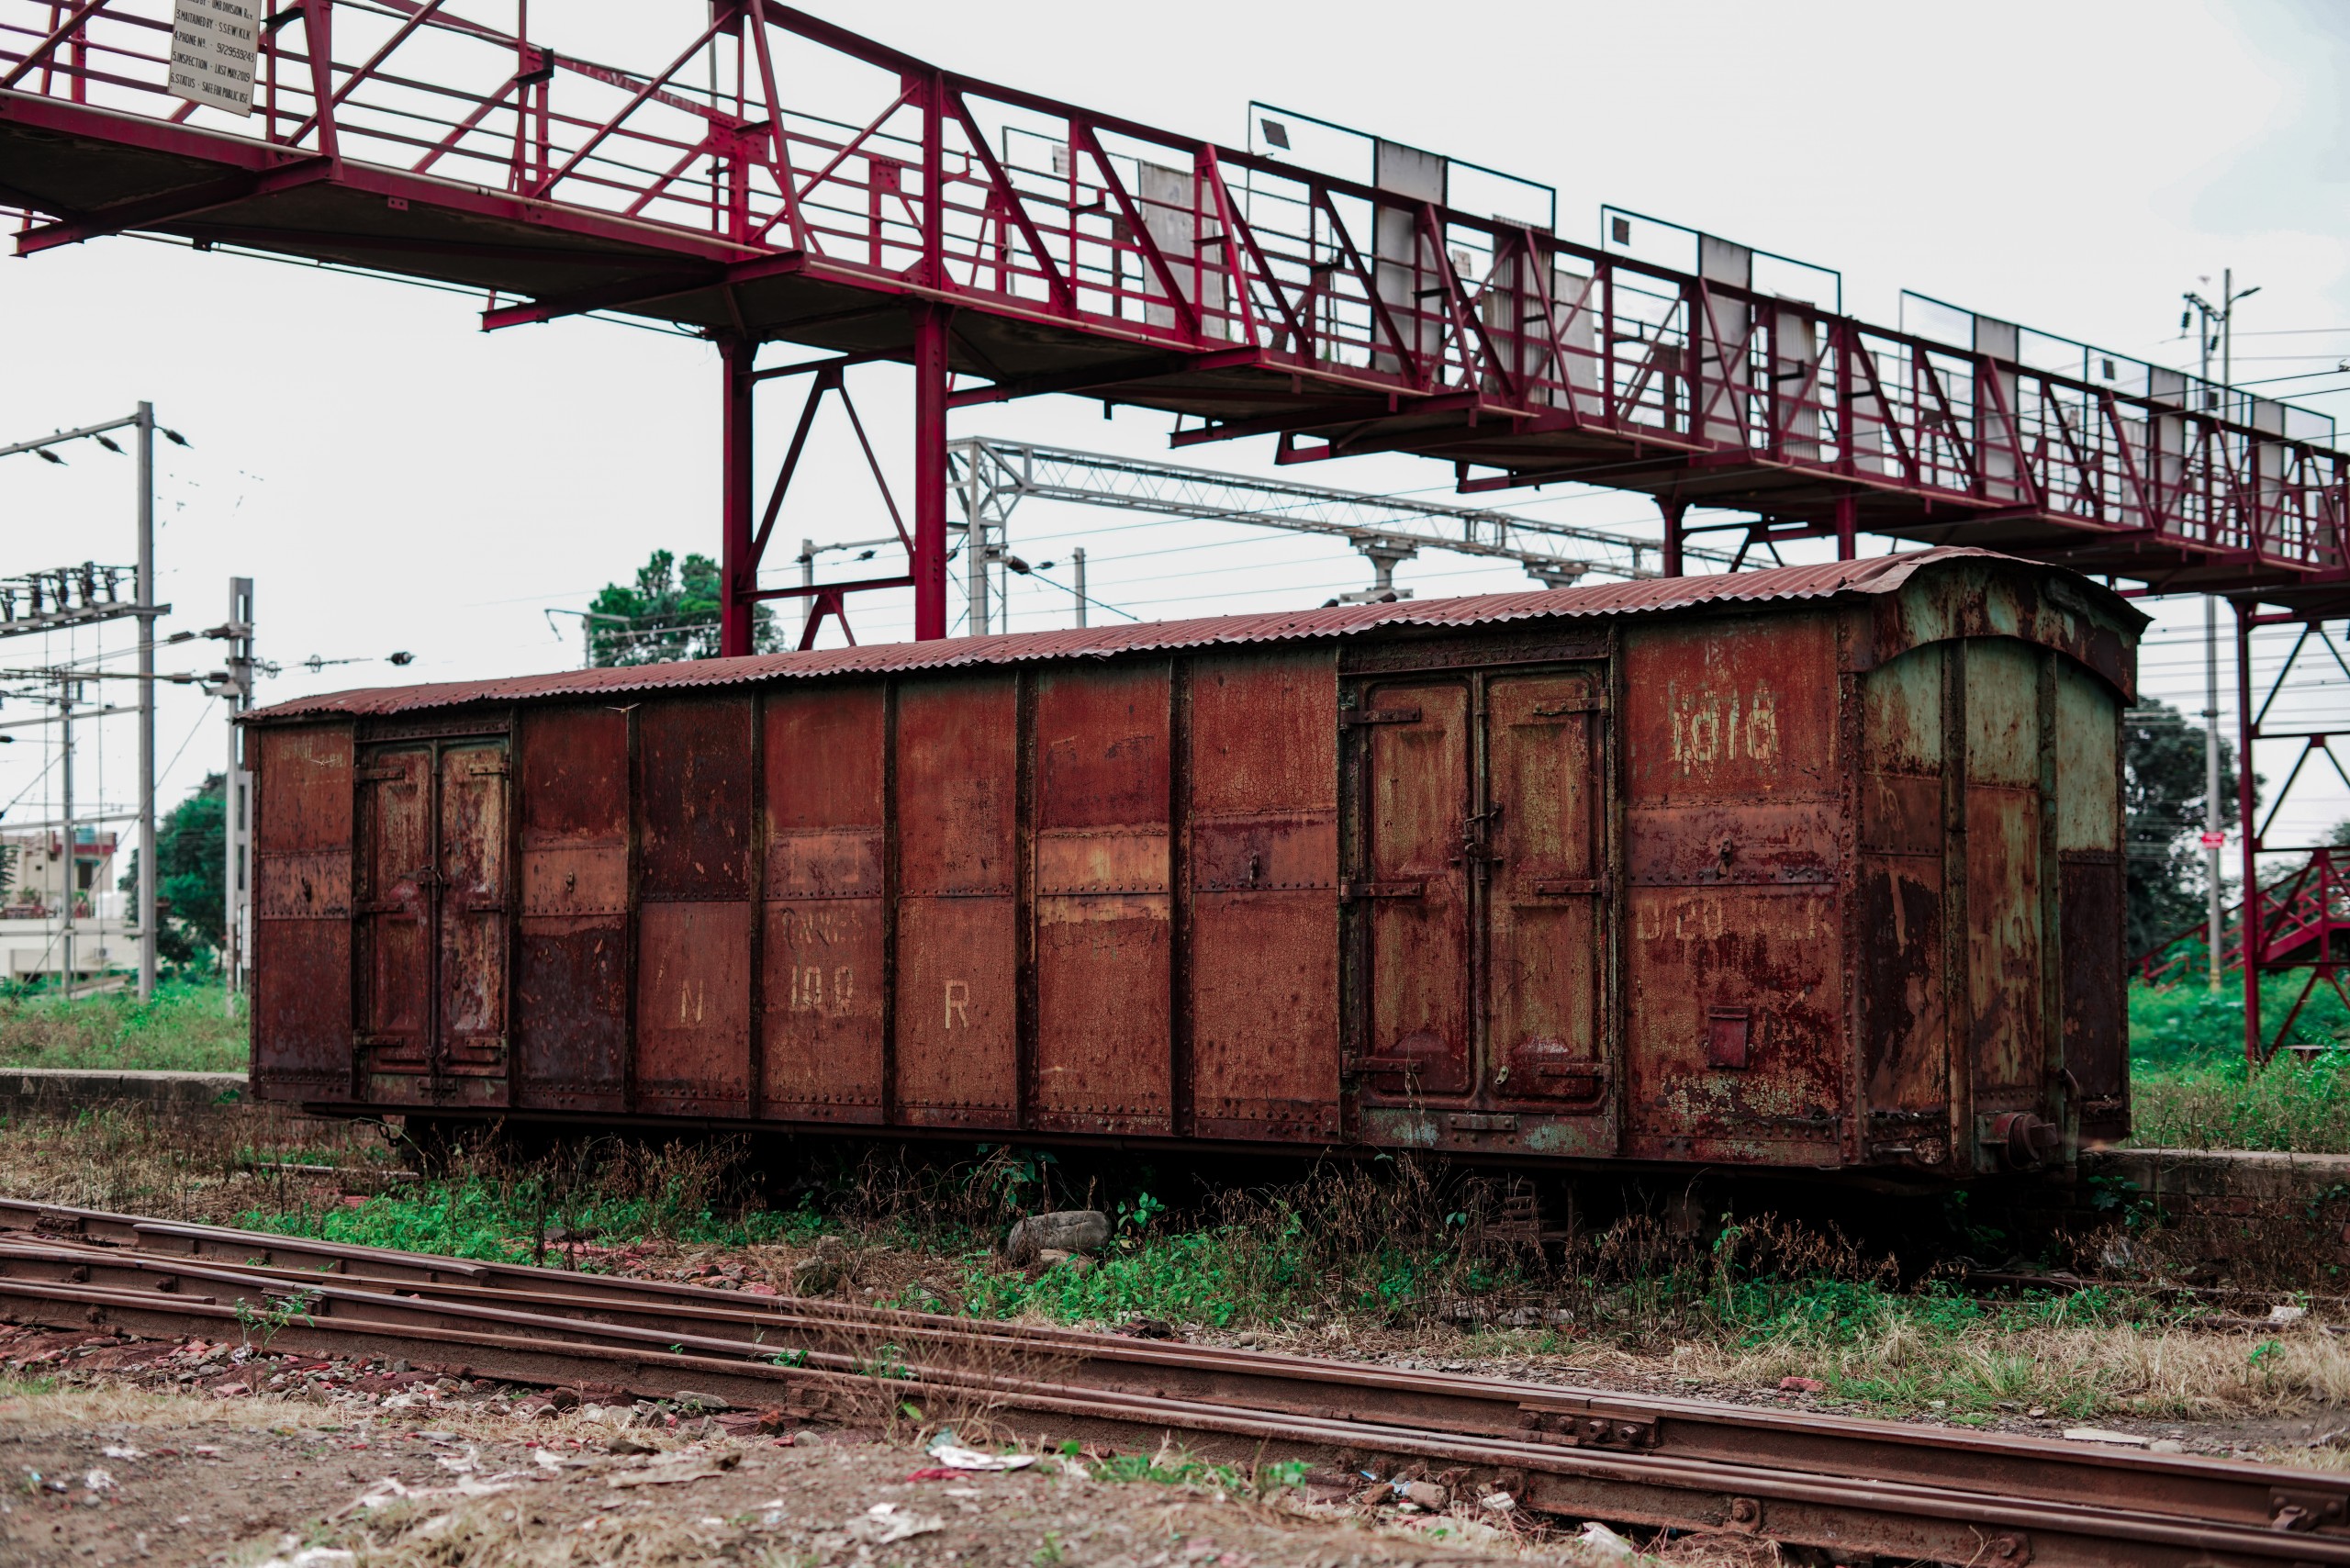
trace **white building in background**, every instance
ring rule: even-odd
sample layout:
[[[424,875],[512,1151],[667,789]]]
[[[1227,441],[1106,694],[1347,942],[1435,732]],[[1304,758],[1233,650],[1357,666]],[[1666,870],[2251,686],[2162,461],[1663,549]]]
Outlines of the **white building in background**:
[[[138,954],[129,895],[117,890],[118,835],[88,824],[73,828],[73,854],[67,856],[63,834],[56,830],[0,834],[0,857],[5,857],[5,887],[0,889],[0,981],[63,977],[69,966],[76,981],[88,982],[136,971]]]

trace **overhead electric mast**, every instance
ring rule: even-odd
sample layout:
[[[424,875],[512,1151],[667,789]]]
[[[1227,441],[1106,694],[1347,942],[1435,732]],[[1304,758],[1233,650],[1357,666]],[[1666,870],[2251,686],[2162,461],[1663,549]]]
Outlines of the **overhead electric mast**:
[[[185,437],[157,424],[151,402],[140,401],[131,415],[0,447],[0,458],[28,453],[62,465],[55,448],[86,439],[118,455],[121,450],[108,433],[124,428],[135,431],[136,480],[135,527],[137,558],[130,602],[118,598],[118,567],[84,565],[0,583],[0,638],[121,618],[134,619],[138,627],[138,822],[140,835],[135,916],[139,936],[138,995],[143,1000],[153,994],[158,969],[155,707],[155,625],[171,607],[156,603],[154,537],[154,439],[159,432],[174,444],[186,446]],[[59,704],[63,766],[70,779],[73,703],[69,693]],[[73,987],[70,889],[66,903],[66,989]],[[73,823],[64,830],[69,871],[73,865]]]
[[[1427,548],[1514,563],[1545,587],[1561,587],[1592,572],[1627,577],[1658,577],[1659,543],[1608,531],[1404,496],[1382,496],[1029,442],[968,437],[948,442],[949,488],[960,504],[970,562],[975,633],[991,625],[985,610],[988,568],[1002,563],[1004,526],[1013,507],[1024,498],[1074,502],[1115,510],[1344,538],[1386,576],[1394,563]],[[1733,558],[1727,553],[1688,549],[1690,556],[1726,566]]]

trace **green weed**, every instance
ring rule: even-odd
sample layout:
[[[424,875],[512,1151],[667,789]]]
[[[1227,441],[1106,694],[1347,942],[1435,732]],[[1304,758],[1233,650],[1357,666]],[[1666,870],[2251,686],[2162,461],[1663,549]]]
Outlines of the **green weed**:
[[[242,1297],[236,1302],[234,1310],[244,1345],[252,1346],[258,1335],[259,1348],[265,1350],[279,1332],[297,1320],[308,1326],[314,1322],[308,1310],[320,1298],[317,1290],[301,1290],[258,1307]]]

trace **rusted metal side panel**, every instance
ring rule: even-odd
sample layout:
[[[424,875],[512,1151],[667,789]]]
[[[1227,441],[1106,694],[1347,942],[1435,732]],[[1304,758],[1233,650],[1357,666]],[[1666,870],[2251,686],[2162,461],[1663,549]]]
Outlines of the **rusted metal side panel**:
[[[753,704],[747,697],[648,702],[638,711],[635,798],[640,845],[634,1093],[638,1108],[661,1114],[744,1115],[750,1114],[753,896],[750,834],[754,790]]]
[[[2125,955],[2123,950],[2124,866],[2118,738],[2120,697],[2109,685],[2077,666],[2059,659],[2055,673],[2056,837],[2061,877],[2059,946],[2063,964],[2062,1064],[2077,1086],[2076,1105],[2083,1139],[2111,1140],[2128,1136],[2131,1117],[2127,1055]]]
[[[440,753],[439,916],[437,940],[439,1100],[483,1108],[508,1104],[507,998],[509,977],[509,836],[507,743],[502,739],[446,747]]]
[[[370,1103],[396,1105],[427,1103],[430,1098],[432,935],[431,896],[433,826],[433,747],[430,742],[370,748],[359,771],[358,924],[359,955],[358,1071],[364,1097]]]
[[[1861,1068],[1867,1103],[1869,1152],[1930,1169],[1947,1164],[1951,1150],[1950,1071],[1944,973],[1944,718],[1945,647],[1933,644],[1913,650],[1870,672],[1863,679],[1858,927],[1866,940],[1858,960]]]
[[[1465,835],[1472,832],[1472,710],[1470,678],[1367,681],[1348,721],[1362,734],[1363,834],[1347,893],[1363,907],[1369,1053],[1363,1062],[1368,1104],[1407,1103],[1464,1095],[1472,1089],[1473,962]]]
[[[1171,1128],[1170,667],[1155,662],[1042,672],[1035,681],[1034,934],[1037,1004],[1033,1106],[1039,1127],[1089,1132],[1167,1131]]]
[[[1847,972],[1838,879],[1841,873],[1842,770],[1851,765],[1840,722],[1837,621],[1822,613],[1659,623],[1627,629],[1624,640],[1628,951],[1626,1070],[1630,1087],[1627,1151],[1648,1158],[1823,1162],[1834,1159],[1849,1099]]]
[[[1188,834],[1192,887],[1189,1005],[1192,1010],[1194,1131],[1200,1137],[1255,1139],[1323,1139],[1338,1135],[1339,1062],[1336,658],[1326,649],[1268,649],[1196,659],[1190,671],[1191,733]]]
[[[884,1082],[883,863],[885,797],[886,691],[878,681],[809,691],[778,690],[767,698],[763,721],[765,820],[762,1036],[763,1114],[791,1120],[873,1123],[882,1120]]]
[[[1975,1118],[2009,1110],[2034,1110],[2042,1100],[2042,1031],[2040,654],[2026,644],[2003,638],[1971,639],[1966,650],[1965,845],[1970,1043]]]
[[[517,1103],[537,1109],[610,1112],[622,1109],[626,1093],[629,816],[628,718],[610,705],[531,711],[520,717],[517,759],[520,879],[514,1023]]]
[[[892,818],[899,844],[893,1106],[899,1118],[909,1125],[1002,1128],[1015,1126],[1019,1111],[1018,1041],[1019,946],[1015,864],[1020,767],[1016,679],[1008,674],[908,680],[898,691]]]
[[[636,1094],[639,1107],[660,1114],[747,1114],[751,913],[747,902],[647,902],[639,910]]]
[[[256,1091],[265,1098],[343,1100],[352,1091],[352,1012],[351,947],[353,741],[350,724],[321,724],[252,734],[257,785],[254,833],[255,978],[252,1068]]]
[[[1542,1137],[1547,1153],[1612,1154],[1616,1147],[1614,1036],[1604,1010],[1607,940],[1604,860],[1606,681],[1603,667],[1578,670],[1494,674],[1485,682],[1486,745],[1483,857],[1487,866],[1486,1076],[1493,1100],[1522,1103],[1561,1120]]]
[[[646,703],[639,711],[638,808],[642,838],[641,898],[648,902],[748,901],[749,835],[752,812],[752,710],[748,698],[681,700]]]

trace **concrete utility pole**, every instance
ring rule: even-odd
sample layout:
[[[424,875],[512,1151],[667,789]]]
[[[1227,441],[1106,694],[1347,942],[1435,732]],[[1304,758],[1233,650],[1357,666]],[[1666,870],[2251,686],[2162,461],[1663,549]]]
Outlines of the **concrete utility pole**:
[[[1086,551],[1082,546],[1076,546],[1071,552],[1076,603],[1076,626],[1080,629],[1087,628],[1089,609]]]
[[[814,561],[816,547],[812,540],[803,538],[801,550],[798,558],[800,567],[802,588],[812,589],[815,578]],[[801,596],[801,644],[808,641],[809,629],[816,614],[816,599],[811,591]]]
[[[2209,986],[2215,992],[2221,986],[2223,937],[2223,913],[2221,864],[2222,827],[2221,799],[2218,596],[2205,596],[2207,701],[2203,713],[2205,734],[2206,818],[2202,835],[2207,874],[2207,963]],[[2215,306],[2190,290],[2185,297],[2191,312],[2199,316],[2199,337],[2202,384],[2210,388],[2212,348],[2219,347],[2221,356],[2220,418],[2232,417],[2232,326],[2234,304],[2259,292],[2259,286],[2235,292],[2232,268],[2223,270],[2221,303]],[[2250,890],[2246,890],[2246,918],[2250,910]],[[2187,326],[2191,317],[2183,314],[2181,326]]]
[[[2221,986],[2223,932],[2223,914],[2221,868],[2221,845],[2213,841],[2221,835],[2221,779],[2219,739],[2218,596],[2205,595],[2207,700],[2205,711],[2206,817],[2204,827],[2207,880],[2208,987],[2216,993]]]
[[[249,959],[244,920],[252,826],[250,776],[242,767],[240,717],[252,708],[255,671],[253,657],[253,582],[250,577],[230,578],[229,619],[212,633],[227,642],[226,676],[221,691],[228,707],[227,756],[224,781],[224,976],[230,1006],[243,988],[243,971]]]
[[[157,885],[159,855],[157,827],[155,632],[157,616],[155,575],[153,449],[156,427],[151,402],[140,401],[137,408],[138,514],[136,608],[138,633],[138,724],[140,846],[135,899],[139,939],[138,997],[143,1002],[152,997],[158,979]]]
[[[62,966],[61,974],[63,996],[70,1002],[76,992],[76,947],[75,902],[78,896],[78,846],[75,823],[73,715],[75,698],[74,682],[70,676],[60,678],[58,702],[60,725],[61,832],[63,854],[60,941]]]

